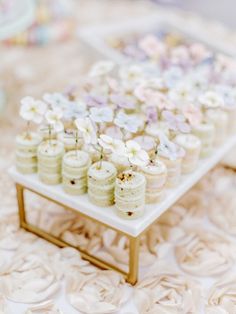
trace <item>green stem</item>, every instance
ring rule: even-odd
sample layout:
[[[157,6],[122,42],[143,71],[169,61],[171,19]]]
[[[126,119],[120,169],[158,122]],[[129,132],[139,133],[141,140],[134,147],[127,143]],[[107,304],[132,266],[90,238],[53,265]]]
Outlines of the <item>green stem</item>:
[[[26,136],[29,137],[30,133],[30,121],[27,121],[27,125]]]
[[[50,124],[49,125],[49,143],[51,147],[52,141],[52,128]]]
[[[101,155],[100,156],[99,169],[103,168],[102,167],[103,156],[104,150],[102,146],[101,149],[101,153],[100,151]]]

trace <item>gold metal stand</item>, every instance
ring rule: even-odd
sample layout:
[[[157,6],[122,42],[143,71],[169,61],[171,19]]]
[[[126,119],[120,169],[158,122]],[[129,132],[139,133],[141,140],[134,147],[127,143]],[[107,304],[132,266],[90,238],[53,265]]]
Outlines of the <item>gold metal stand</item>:
[[[40,194],[36,191],[27,188],[20,184],[16,184],[17,195],[19,216],[20,227],[56,245],[60,247],[72,247],[76,249],[80,252],[82,258],[89,261],[96,266],[102,269],[106,269],[113,270],[119,273],[124,276],[127,282],[133,285],[137,282],[138,278],[139,260],[139,237],[133,237],[118,230],[112,227],[115,231],[124,235],[129,239],[129,271],[128,273],[118,267],[99,258],[80,248],[81,247],[76,247],[53,235],[27,222],[25,207],[24,194],[24,190],[28,190],[38,195],[47,199],[64,207],[69,210],[75,211],[73,208],[66,207],[62,204]],[[93,219],[90,217],[81,213],[76,210],[76,212],[76,213],[81,215],[100,224],[107,226],[105,227],[111,228],[110,226]]]

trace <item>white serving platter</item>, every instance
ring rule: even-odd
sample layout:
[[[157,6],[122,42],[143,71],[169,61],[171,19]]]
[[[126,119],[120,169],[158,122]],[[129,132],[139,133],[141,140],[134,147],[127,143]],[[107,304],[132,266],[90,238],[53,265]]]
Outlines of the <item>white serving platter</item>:
[[[38,178],[37,174],[28,175],[24,175],[18,172],[14,166],[9,171],[9,172],[14,181],[22,185],[31,190],[60,203],[67,207],[72,208],[81,213],[108,225],[122,232],[135,237],[139,235],[147,228],[162,214],[167,210],[190,189],[210,170],[229,152],[236,143],[236,135],[226,140],[224,144],[219,147],[215,148],[210,157],[201,159],[197,168],[193,173],[181,176],[181,179],[177,187],[172,189],[166,189],[165,196],[162,202],[157,204],[147,205],[145,213],[142,217],[132,220],[126,220],[117,216],[115,206],[108,207],[104,208],[96,206],[89,202],[87,194],[80,196],[70,196],[63,191],[62,185],[50,186],[42,183]]]

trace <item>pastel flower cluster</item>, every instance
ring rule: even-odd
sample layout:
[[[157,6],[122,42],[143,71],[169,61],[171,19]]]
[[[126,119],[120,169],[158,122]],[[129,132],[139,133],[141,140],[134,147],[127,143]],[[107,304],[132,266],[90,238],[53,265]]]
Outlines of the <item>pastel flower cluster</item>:
[[[83,85],[77,90],[60,93],[48,93],[43,96],[43,100],[35,100],[31,97],[25,97],[22,101],[20,114],[25,120],[48,125],[51,130],[58,133],[69,128],[77,131],[84,144],[91,145],[102,154],[109,152],[124,156],[134,165],[139,166],[148,164],[152,157],[134,140],[135,136],[148,134],[147,129],[151,126],[158,130],[156,139],[157,147],[155,148],[156,154],[165,147],[165,154],[171,159],[175,159],[179,156],[183,156],[183,152],[177,148],[173,140],[178,134],[191,133],[192,129],[205,122],[205,113],[209,110],[226,110],[234,108],[236,103],[236,93],[234,80],[228,81],[229,76],[232,80],[232,69],[235,65],[234,61],[220,55],[216,56],[210,62],[204,62],[200,66],[196,66],[191,70],[185,71],[176,60],[182,60],[186,54],[191,52],[195,59],[199,60],[201,56],[209,56],[210,52],[200,45],[193,44],[189,47],[182,46],[172,52],[175,62],[174,66],[161,73],[152,72],[146,66],[134,64],[118,68],[118,75],[112,74],[117,70],[115,64],[110,61],[102,61],[95,64],[91,69]],[[166,49],[158,44],[153,36],[142,40],[141,45],[150,55],[152,50],[159,51],[159,55],[166,54]],[[117,131],[113,138],[107,130],[114,126]],[[216,75],[217,70],[220,74]]]

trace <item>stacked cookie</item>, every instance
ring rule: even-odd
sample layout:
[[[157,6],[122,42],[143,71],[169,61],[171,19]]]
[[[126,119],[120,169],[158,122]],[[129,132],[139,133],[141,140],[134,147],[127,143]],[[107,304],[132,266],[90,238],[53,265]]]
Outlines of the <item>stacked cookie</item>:
[[[39,177],[41,181],[47,184],[53,185],[54,184],[59,184],[61,181],[61,176],[62,160],[64,153],[64,145],[60,142],[56,140],[52,140],[48,141],[45,141],[40,144],[38,148],[38,171]]]
[[[91,164],[91,160],[89,156],[86,152],[77,150],[79,151],[71,151],[66,153],[63,158],[62,171],[62,178],[63,188],[66,193],[73,195],[79,195],[83,194],[87,192],[87,175],[88,169]]]
[[[148,165],[140,168],[146,179],[146,203],[155,203],[161,200],[161,199],[166,182],[167,178],[167,171],[166,167],[164,163],[156,160]]]
[[[82,139],[76,139],[73,129],[69,129],[65,131],[60,133],[57,135],[57,139],[63,143],[64,144],[64,148],[66,152],[68,152],[74,150],[79,149],[82,147],[83,143]]]
[[[31,132],[29,133],[25,133],[16,137],[16,166],[19,172],[23,173],[24,174],[28,174],[37,172],[37,149],[42,140],[42,137],[36,133]]]
[[[213,124],[211,123],[202,123],[193,129],[193,134],[197,136],[201,141],[201,151],[200,156],[202,157],[206,157],[210,155],[213,149],[214,142],[215,138],[215,128]]]
[[[137,218],[143,214],[145,207],[145,197],[146,181],[145,176],[141,173],[128,170],[122,173],[118,176],[116,180],[115,191],[115,207],[116,205],[118,215],[122,217],[122,218],[131,219]]]
[[[183,157],[182,166],[182,173],[186,174],[191,172],[195,170],[197,166],[200,156],[201,146],[201,142],[197,136],[190,134],[180,134],[175,138],[175,142],[185,150],[185,156]]]
[[[208,110],[206,113],[206,117],[207,121],[213,124],[215,128],[215,133],[214,144],[216,145],[220,145],[225,139],[228,133],[228,124],[229,120],[228,118],[228,114],[222,110],[218,109],[219,110]]]
[[[114,192],[115,182],[117,174],[117,171],[115,167],[112,163],[105,161],[95,163],[89,168],[88,173],[88,195],[91,202],[96,205],[104,207],[112,205],[114,202]]]

